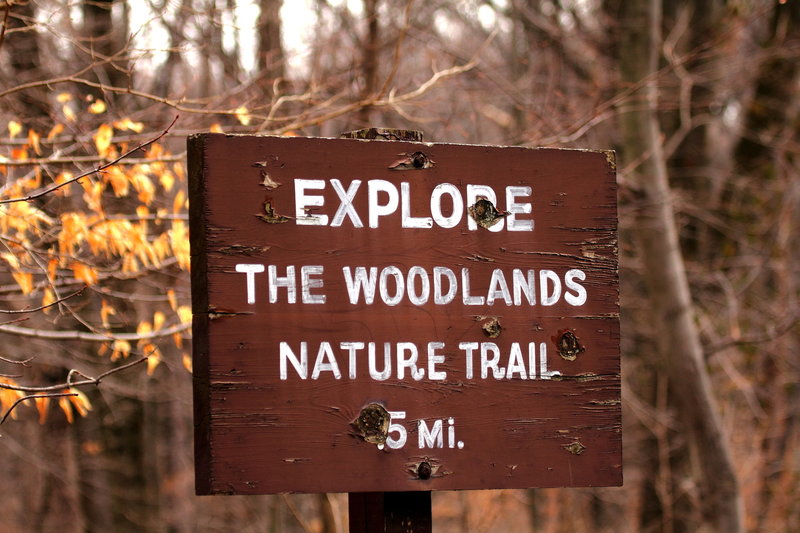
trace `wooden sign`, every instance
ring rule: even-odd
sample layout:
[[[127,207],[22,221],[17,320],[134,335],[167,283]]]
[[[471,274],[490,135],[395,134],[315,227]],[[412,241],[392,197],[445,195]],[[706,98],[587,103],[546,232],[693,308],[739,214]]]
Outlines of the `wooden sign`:
[[[201,134],[189,138],[197,493],[356,492],[620,485],[622,481],[616,187],[613,152],[330,139]]]

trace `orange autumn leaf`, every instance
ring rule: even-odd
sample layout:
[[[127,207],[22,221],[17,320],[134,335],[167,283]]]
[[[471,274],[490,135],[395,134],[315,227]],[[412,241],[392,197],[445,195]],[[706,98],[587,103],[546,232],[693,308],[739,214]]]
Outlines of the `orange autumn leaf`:
[[[58,123],[51,129],[47,136],[47,140],[51,140],[64,131],[64,126],[65,125]]]
[[[113,125],[116,128],[120,130],[128,130],[133,131],[139,134],[144,128],[144,124],[140,122],[134,122],[127,118],[122,119],[114,122]]]
[[[49,281],[54,281],[56,278],[59,260],[54,258],[49,261],[47,269],[47,273]]]
[[[177,310],[177,300],[176,295],[174,289],[168,289],[167,292],[167,296],[170,306],[173,310]]]
[[[64,414],[66,418],[68,423],[73,423],[74,419],[72,409],[72,405],[68,398],[69,397],[61,397],[58,401],[58,405]]]
[[[75,261],[71,265],[71,269],[76,279],[80,280],[89,285],[93,285],[97,283],[98,277],[97,272],[91,267],[83,263]]]
[[[157,331],[161,329],[165,322],[166,318],[165,314],[160,311],[155,311],[153,318],[153,329]]]
[[[95,114],[100,114],[106,111],[107,107],[103,100],[96,100],[90,105],[88,109],[90,113]]]
[[[50,307],[56,300],[54,294],[51,288],[47,287],[43,292],[44,292],[41,305],[44,307],[43,312],[48,314],[52,311]]]
[[[101,299],[101,322],[104,328],[109,329],[110,325],[109,320],[108,321],[109,316],[116,315],[116,311],[112,306],[108,305],[105,299]]]
[[[113,128],[107,124],[101,124],[94,136],[95,145],[98,153],[101,157],[106,157],[109,153],[113,136]]]
[[[192,358],[187,353],[183,353],[182,358],[182,362],[184,367],[187,371],[191,373],[193,371],[192,362]]]
[[[45,396],[36,396],[34,400],[36,408],[39,414],[39,423],[43,425],[46,420],[47,416],[47,412],[50,402],[50,398]]]
[[[79,390],[74,388],[70,388],[69,392],[74,394],[74,396],[70,396],[69,399],[75,409],[79,414],[82,417],[86,416],[87,413],[92,410],[91,404],[87,397],[83,392]]]
[[[181,188],[177,193],[173,201],[173,213],[178,215],[182,211],[186,198],[184,191]]]
[[[33,130],[29,128],[28,135],[28,144],[34,151],[37,155],[41,155],[40,139],[40,135]]]
[[[145,352],[148,356],[147,363],[147,372],[148,376],[152,376],[155,370],[161,361],[161,354],[158,348],[151,344],[145,345]]]
[[[237,119],[242,125],[246,126],[250,124],[251,118],[247,108],[245,106],[241,106],[236,109],[234,113]]]
[[[110,358],[112,361],[116,361],[121,357],[126,359],[129,355],[131,350],[131,346],[129,342],[124,340],[115,340],[113,344],[113,349]]]
[[[33,278],[33,274],[26,272],[12,272],[12,276],[21,290],[23,294],[27,295],[32,292],[34,287]]]
[[[181,306],[177,309],[177,313],[182,324],[191,324],[192,320],[192,312],[190,306]]]
[[[8,122],[8,128],[9,134],[12,139],[22,131],[22,125],[18,122],[13,120]]]

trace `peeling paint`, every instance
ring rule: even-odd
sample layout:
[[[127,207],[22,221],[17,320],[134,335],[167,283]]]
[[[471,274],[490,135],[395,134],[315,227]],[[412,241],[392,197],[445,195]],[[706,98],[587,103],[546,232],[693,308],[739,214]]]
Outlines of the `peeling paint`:
[[[571,443],[562,447],[566,450],[574,455],[581,455],[587,448],[579,441],[575,441]]]
[[[397,154],[402,157],[388,166],[388,169],[393,170],[419,170],[431,168],[435,166],[435,162],[427,155],[420,151],[410,153],[405,153]]]
[[[253,256],[265,252],[271,248],[268,246],[252,246],[237,244],[232,244],[232,245],[220,247],[216,252],[226,255],[238,255]]]
[[[283,215],[277,214],[270,200],[264,201],[264,207],[265,215],[255,215],[260,219],[268,223],[274,224],[284,223],[291,219]]]
[[[480,226],[488,229],[495,224],[502,218],[507,216],[510,213],[497,210],[493,203],[485,197],[480,196],[474,204],[468,207],[468,211],[470,215]]]

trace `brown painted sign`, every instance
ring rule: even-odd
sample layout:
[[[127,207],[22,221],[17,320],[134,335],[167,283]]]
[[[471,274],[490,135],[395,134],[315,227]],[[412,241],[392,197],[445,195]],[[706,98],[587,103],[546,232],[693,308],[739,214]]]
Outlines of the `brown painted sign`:
[[[622,481],[616,186],[613,154],[608,152],[375,141],[203,134],[189,139],[197,488],[198,493],[351,492],[620,485]]]

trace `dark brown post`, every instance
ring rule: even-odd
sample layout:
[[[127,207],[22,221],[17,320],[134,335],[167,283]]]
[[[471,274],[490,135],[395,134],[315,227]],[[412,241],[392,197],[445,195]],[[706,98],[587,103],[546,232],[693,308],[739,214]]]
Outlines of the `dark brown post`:
[[[431,504],[431,494],[428,490],[417,492],[387,492],[365,493],[349,493],[348,498],[350,533],[430,533],[432,529]],[[423,140],[422,131],[382,128],[367,128],[343,133],[339,136],[346,138],[373,140],[377,139],[419,142]]]
[[[428,490],[419,492],[349,493],[349,515],[350,533],[430,533],[432,529],[431,504],[431,494]]]

